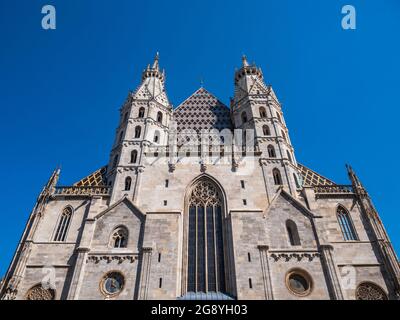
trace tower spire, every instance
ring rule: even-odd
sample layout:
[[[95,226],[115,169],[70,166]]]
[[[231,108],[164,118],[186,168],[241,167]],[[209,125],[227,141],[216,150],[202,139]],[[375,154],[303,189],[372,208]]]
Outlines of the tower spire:
[[[157,52],[154,58],[154,60],[152,65],[150,68],[150,63],[147,67],[143,72],[142,75],[142,81],[143,81],[148,78],[157,78],[164,82],[165,78],[165,73],[163,70],[162,72],[160,71],[159,60],[159,52]]]
[[[367,195],[368,197],[366,189],[364,187],[356,174],[353,169],[350,165],[346,164],[346,168],[348,173],[349,178],[352,184],[354,189],[357,190],[360,194]]]
[[[242,55],[242,66],[244,67],[248,67],[249,65],[249,63],[248,63],[246,55]]]
[[[159,71],[159,53],[157,50],[157,53],[156,53],[152,67],[152,69]]]
[[[250,65],[245,54],[242,57],[242,67],[238,70],[236,70],[235,75],[235,84],[237,84],[242,80],[240,79],[245,79],[245,82],[247,82],[247,78],[256,76],[257,77],[262,81],[263,81],[263,75],[261,69],[257,67],[254,63]]]

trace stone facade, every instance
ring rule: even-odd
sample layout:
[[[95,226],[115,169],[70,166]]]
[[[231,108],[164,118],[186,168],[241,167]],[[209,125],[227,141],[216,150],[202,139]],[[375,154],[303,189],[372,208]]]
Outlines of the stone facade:
[[[0,298],[6,299],[179,299],[212,297],[234,299],[400,299],[400,273],[398,260],[370,198],[352,169],[348,168],[351,185],[338,185],[297,162],[279,102],[271,86],[265,85],[261,69],[248,63],[244,56],[242,66],[235,74],[235,92],[229,108],[202,87],[175,109],[170,104],[164,87],[165,73],[160,70],[158,57],[144,70],[141,83],[136,91],[129,94],[120,111],[121,117],[108,165],[69,187],[56,186],[60,171],[55,171],[40,194],[1,287]],[[216,129],[218,140],[209,132]],[[194,138],[200,140],[200,144],[192,143]],[[203,189],[196,191],[201,183]]]

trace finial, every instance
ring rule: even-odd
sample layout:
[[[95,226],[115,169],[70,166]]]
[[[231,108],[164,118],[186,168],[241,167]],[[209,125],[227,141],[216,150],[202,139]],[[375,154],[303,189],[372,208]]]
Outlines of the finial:
[[[348,175],[351,181],[354,186],[360,187],[364,188],[363,187],[361,183],[361,182],[351,166],[347,164],[346,163],[347,172],[348,170]]]
[[[203,78],[201,76],[200,81],[200,87],[203,88],[204,82]]]
[[[351,166],[348,164],[345,165],[347,170],[349,174],[353,174],[354,173]]]
[[[159,67],[159,53],[157,50],[156,56],[155,56],[153,64],[152,69],[157,69],[158,71]]]
[[[245,67],[249,66],[246,55],[243,55],[242,58],[242,63],[243,67]]]

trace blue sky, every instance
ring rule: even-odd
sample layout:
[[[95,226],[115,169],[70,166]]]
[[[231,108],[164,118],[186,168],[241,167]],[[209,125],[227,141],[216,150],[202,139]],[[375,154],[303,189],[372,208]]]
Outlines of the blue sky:
[[[398,140],[400,53],[400,4],[397,0],[373,1],[292,1],[288,0],[262,1],[186,1],[24,0],[1,0],[0,5],[0,105],[1,173],[0,276],[6,271],[36,198],[51,172],[58,165],[62,166],[61,184],[68,185],[106,164],[118,121],[118,110],[129,91],[138,85],[142,70],[153,58],[156,51],[160,51],[160,63],[167,71],[167,93],[175,107],[198,88],[203,78],[205,88],[227,104],[233,93],[233,68],[240,66],[242,53],[262,67],[266,82],[272,84],[281,102],[298,161],[339,183],[348,184],[344,164],[351,163],[371,195],[396,249],[400,252],[399,214],[397,197],[399,193]],[[55,5],[57,12],[57,30],[46,31],[41,28],[41,7],[46,4]],[[341,27],[341,7],[349,3],[355,6],[357,13],[357,29],[344,31]]]

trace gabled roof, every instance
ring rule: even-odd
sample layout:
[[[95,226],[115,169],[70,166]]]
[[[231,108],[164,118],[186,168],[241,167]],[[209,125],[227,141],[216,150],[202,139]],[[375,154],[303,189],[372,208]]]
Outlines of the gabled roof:
[[[230,109],[227,107],[213,95],[203,88],[200,88],[182,103],[174,110],[174,119],[176,122],[178,131],[186,129],[193,129],[197,131],[204,129],[208,130],[213,129],[221,130],[227,128],[231,129],[232,125],[230,117]]]
[[[83,178],[79,181],[73,184],[75,186],[81,187],[88,186],[105,186],[106,184],[106,179],[105,177],[107,165],[97,170],[91,174]]]
[[[329,179],[321,175],[310,169],[299,163],[298,162],[298,167],[303,178],[303,185],[310,186],[331,185],[336,185],[336,183],[335,183]]]
[[[126,197],[128,196],[124,196],[119,200],[99,213],[95,216],[95,219],[99,219],[100,218],[106,214],[111,211],[115,208],[123,204],[127,205],[127,206],[131,207],[132,211],[139,219],[143,219],[145,216],[142,211],[138,208],[137,207],[131,200]]]
[[[313,212],[308,209],[305,205],[295,198],[281,187],[279,189],[273,198],[271,202],[264,212],[263,214],[265,218],[274,206],[275,203],[279,197],[282,197],[288,201],[288,203],[295,207],[300,211],[306,216],[311,219],[317,217]]]

